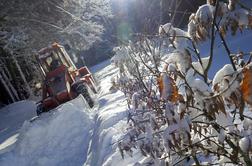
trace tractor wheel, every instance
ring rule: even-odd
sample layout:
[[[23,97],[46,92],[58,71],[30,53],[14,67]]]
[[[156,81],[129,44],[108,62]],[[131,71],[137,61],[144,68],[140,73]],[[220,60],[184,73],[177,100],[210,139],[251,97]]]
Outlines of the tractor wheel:
[[[88,85],[84,84],[79,84],[76,89],[77,94],[79,94],[83,95],[83,96],[89,105],[91,109],[94,105],[94,102],[92,98],[91,97],[90,93],[88,89],[89,88]]]
[[[41,103],[37,105],[36,112],[38,116],[45,111],[43,105]]]

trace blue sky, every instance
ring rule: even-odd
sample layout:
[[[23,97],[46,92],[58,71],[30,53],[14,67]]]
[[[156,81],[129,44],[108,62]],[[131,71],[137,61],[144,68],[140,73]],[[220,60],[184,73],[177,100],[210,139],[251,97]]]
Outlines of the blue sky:
[[[246,30],[241,33],[238,30],[237,33],[235,36],[233,36],[229,34],[226,37],[226,41],[232,53],[239,53],[237,52],[242,51],[245,53],[251,52],[252,50],[252,30],[251,29],[247,30]],[[212,79],[217,71],[226,64],[230,64],[230,61],[224,48],[220,41],[219,35],[217,33],[217,39],[216,37],[215,45],[213,61],[212,66],[211,66],[209,75],[211,79]],[[210,50],[210,42],[208,41],[201,44],[199,45],[200,49],[200,52],[203,57],[209,56]]]

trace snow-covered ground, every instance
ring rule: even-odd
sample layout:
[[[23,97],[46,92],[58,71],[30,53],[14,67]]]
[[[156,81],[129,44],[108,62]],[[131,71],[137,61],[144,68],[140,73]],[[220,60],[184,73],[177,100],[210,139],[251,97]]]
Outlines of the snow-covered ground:
[[[96,77],[100,84],[100,91],[97,97],[98,104],[95,108],[91,109],[87,106],[82,96],[60,106],[54,111],[43,114],[38,118],[32,122],[28,121],[35,116],[35,103],[27,102],[16,103],[8,106],[0,110],[0,129],[1,134],[0,139],[0,164],[2,166],[13,166],[17,165],[22,166],[38,166],[71,165],[75,166],[88,165],[92,166],[111,165],[128,165],[136,161],[141,159],[141,154],[136,154],[133,159],[125,155],[126,159],[123,160],[117,148],[117,141],[121,139],[127,123],[127,103],[123,93],[119,91],[113,93],[109,91],[111,84],[111,78],[116,77],[117,71],[112,65],[109,65],[109,61],[106,61],[91,70],[96,73]],[[3,148],[7,143],[11,144],[11,148]]]
[[[36,115],[35,103],[30,101],[22,101],[0,109],[0,166],[54,166],[58,165],[75,166],[101,166],[134,165],[134,163],[143,161],[144,157],[137,151],[133,151],[134,155],[133,159],[126,154],[123,160],[117,146],[117,141],[123,139],[123,135],[127,126],[127,103],[123,93],[119,91],[113,92],[108,91],[111,86],[111,79],[117,76],[118,71],[108,60],[90,69],[96,76],[96,80],[99,80],[100,90],[97,96],[97,104],[95,108],[91,109],[86,105],[84,99],[80,96],[76,99],[62,105],[52,112],[43,114],[38,118],[32,122],[28,121]],[[229,63],[229,61],[222,56],[217,58],[222,58],[222,63]],[[250,44],[247,42],[236,40],[230,44],[237,43],[243,43]],[[251,33],[248,35],[240,35],[247,39],[251,39]],[[213,68],[217,69],[218,62]]]
[[[95,126],[90,148],[88,158],[84,165],[96,166],[100,166],[102,165],[106,166],[123,165],[121,166],[134,164],[135,162],[140,160],[142,157],[139,153],[135,154],[133,159],[127,155],[122,159],[121,155],[117,147],[118,140],[123,139],[123,132],[125,131],[127,122],[127,103],[123,93],[119,91],[112,93],[108,90],[111,86],[111,79],[118,73],[118,69],[115,69],[113,65],[109,65],[97,72],[96,76],[97,80],[100,80],[101,89],[99,97],[99,108],[96,115],[95,120]],[[103,66],[108,63],[107,61],[101,64],[96,67]]]
[[[89,109],[82,96],[80,96],[72,101],[60,106],[54,111],[43,115],[32,122],[26,120],[20,130],[20,135],[18,136],[17,141],[13,146],[15,147],[10,151],[1,155],[0,161],[0,165],[7,165],[5,166],[18,165],[24,166],[31,165],[82,165],[86,158],[85,158],[87,151],[88,147],[88,143],[91,137],[91,133],[93,126],[93,120],[88,111]]]
[[[9,150],[13,147],[13,143],[15,143],[19,134],[19,132],[18,132],[25,120],[29,120],[30,119],[36,115],[36,106],[34,102],[30,101],[21,101],[5,107],[0,110],[0,155],[5,152]]]

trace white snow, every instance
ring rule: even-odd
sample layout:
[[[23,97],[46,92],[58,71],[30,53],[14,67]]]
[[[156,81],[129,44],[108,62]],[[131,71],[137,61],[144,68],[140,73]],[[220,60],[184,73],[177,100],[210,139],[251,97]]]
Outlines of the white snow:
[[[242,151],[246,153],[247,151],[248,153],[248,151],[251,147],[251,142],[249,138],[250,137],[246,137],[242,138],[239,142],[239,145]]]
[[[125,159],[122,158],[118,148],[117,142],[122,139],[127,125],[127,103],[123,93],[119,91],[112,93],[108,90],[111,86],[111,78],[116,76],[118,70],[107,61],[90,70],[97,72],[96,79],[99,80],[101,88],[98,99],[99,106],[94,109],[90,110],[81,96],[60,106],[53,111],[52,112],[43,114],[37,119],[32,122],[26,121],[23,125],[19,124],[19,127],[22,127],[18,134],[20,136],[14,135],[6,136],[7,140],[4,142],[15,142],[12,149],[5,151],[0,151],[0,166],[13,166],[17,165],[22,166],[31,166],[35,165],[39,166],[74,165],[106,166],[117,165],[133,165],[137,161],[143,161],[144,157],[136,150],[133,151],[134,157],[132,158],[125,154]],[[11,111],[16,118],[19,119],[16,115],[20,111],[19,108],[11,107]],[[4,129],[2,121],[3,117],[0,115],[1,132]],[[27,120],[35,116],[35,111],[32,116],[29,112],[29,117],[24,118]],[[35,104],[33,103],[32,111],[35,110]],[[25,107],[29,106],[26,101]],[[100,69],[105,66],[108,66],[103,69]],[[4,117],[6,122],[8,118]],[[16,124],[14,121],[12,125]]]
[[[91,130],[93,126],[93,122],[89,112],[85,112],[89,109],[87,105],[84,101],[84,97],[80,96],[79,97],[59,107],[55,111],[48,113],[46,113],[34,121],[33,122],[25,121],[21,129],[19,137],[17,141],[13,150],[3,155],[0,161],[0,165],[5,166],[17,165],[24,166],[31,166],[36,165],[40,166],[51,165],[82,165],[85,160],[88,147],[88,143],[91,137]]]
[[[176,66],[173,64],[169,64],[168,67],[167,71],[170,72],[176,72]]]
[[[22,126],[25,120],[28,120],[35,116],[36,116],[36,106],[34,102],[30,101],[21,101],[7,106],[1,109],[0,110],[0,154],[4,152],[9,150],[13,144],[14,143],[15,143],[19,134],[18,135],[19,130]]]
[[[167,23],[163,25],[160,25],[159,30],[159,34],[163,34],[164,33],[168,34],[171,32],[169,31],[173,29],[173,27],[171,23]]]
[[[202,66],[201,63],[199,61],[195,62],[192,63],[192,64],[195,70],[196,69],[199,73],[204,74],[205,69],[206,69],[209,62],[209,57],[210,59],[209,55],[208,57],[201,58]]]
[[[215,7],[209,4],[205,4],[205,5],[200,6],[195,15],[196,20],[200,23],[203,24],[208,24],[212,21],[213,17],[213,12],[214,14]]]
[[[167,23],[163,25],[160,25],[159,30],[159,34],[161,35],[165,35],[163,36],[167,35],[169,36],[171,40],[173,40],[174,43],[173,43],[177,49],[182,49],[184,48],[188,45],[187,42],[186,36],[187,37],[190,35],[187,32],[181,29],[173,27],[171,23]]]
[[[127,126],[127,103],[123,93],[119,91],[112,93],[108,90],[111,86],[111,80],[110,82],[111,77],[115,77],[118,70],[114,66],[110,65],[100,71],[96,74],[97,78],[102,81],[100,81],[101,89],[99,101],[100,106],[98,110],[97,114],[95,118],[95,125],[93,133],[93,138],[90,144],[89,155],[87,160],[84,165],[97,166],[104,165],[102,166],[124,165],[128,165],[133,164],[143,158],[141,154],[134,151],[134,158],[130,158],[127,154],[123,160],[117,146],[118,141],[122,139]]]
[[[44,114],[38,119],[32,122],[25,122],[19,134],[18,130],[13,134],[6,136],[4,144],[0,142],[0,146],[6,146],[6,144],[14,144],[11,149],[2,151],[0,150],[0,166],[19,165],[21,166],[38,165],[44,166],[51,165],[74,165],[97,166],[132,165],[138,161],[139,164],[143,163],[145,158],[137,150],[133,150],[133,158],[126,154],[123,160],[116,143],[124,138],[124,134],[127,126],[127,101],[122,92],[116,90],[112,92],[109,90],[112,85],[111,78],[116,78],[118,70],[107,61],[91,69],[93,72],[97,72],[96,79],[99,80],[101,89],[97,99],[99,103],[97,110],[89,110],[84,103],[81,98],[76,99],[61,106],[51,113]],[[211,90],[208,85],[196,77],[192,71],[187,71],[191,64],[191,61],[188,56],[181,53],[174,53],[173,63],[169,64],[168,71],[175,71],[176,65],[180,66],[179,69],[185,73],[188,81],[192,86],[196,90],[209,93]],[[9,125],[10,123],[7,117],[2,117],[0,109],[0,140],[5,128],[3,124]],[[177,128],[184,128],[185,132],[190,130],[186,119],[180,122],[180,126],[170,126],[169,131],[173,130]],[[19,106],[16,110],[11,107],[10,112],[15,111],[13,115],[19,120],[16,113],[20,111],[20,115],[23,119]],[[24,120],[28,120],[34,116],[29,113],[23,121],[19,123],[19,129]],[[219,136],[219,141],[223,141],[224,133]],[[186,63],[178,64],[180,59]],[[15,126],[17,122],[13,122],[10,126]],[[227,122],[223,126],[229,126]],[[219,79],[224,78],[218,75]],[[33,112],[35,107],[33,102]],[[1,123],[4,118],[5,123]],[[216,76],[216,82],[218,80]]]
[[[111,59],[111,63],[112,62],[116,64],[118,63],[127,61],[129,59],[128,54],[128,50],[124,47],[116,47],[112,50],[116,53],[115,54]]]
[[[239,26],[245,26],[249,25],[249,17],[248,19],[249,12],[247,10],[243,9],[238,9],[240,10],[236,10],[234,14],[234,15],[238,21]]]
[[[231,64],[227,64],[215,74],[212,84],[213,84],[213,87],[217,84],[221,82],[225,76],[227,76],[233,74],[234,72],[233,68]]]
[[[194,39],[194,38],[196,35],[197,28],[196,23],[195,19],[194,21],[195,16],[194,12],[193,15],[192,13],[189,19],[190,20],[188,24],[188,33],[190,37]]]
[[[193,69],[192,68],[188,70],[186,77],[186,79],[188,83],[191,87],[193,90],[197,90],[200,91],[200,92],[205,94],[208,95],[211,90],[209,86],[202,80],[198,78],[195,76],[194,75],[195,73]]]
[[[174,52],[169,54],[168,56],[167,54],[168,58],[166,61],[167,64],[173,64],[177,65],[178,69],[183,73],[187,73],[186,72],[189,68],[191,65],[191,58],[187,53],[186,51],[182,51],[176,50],[178,51],[174,51]]]
[[[225,133],[224,129],[221,129],[220,132],[219,136],[218,134],[218,139],[219,143],[223,144],[225,139]]]

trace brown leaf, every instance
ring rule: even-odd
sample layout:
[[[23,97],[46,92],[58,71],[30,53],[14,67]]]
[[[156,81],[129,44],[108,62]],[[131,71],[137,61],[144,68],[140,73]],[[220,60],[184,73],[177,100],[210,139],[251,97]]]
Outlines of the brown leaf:
[[[180,119],[183,119],[185,114],[186,110],[183,110],[180,114]]]
[[[239,27],[239,23],[235,20],[232,20],[230,27],[231,25],[231,29],[232,35],[235,35]]]
[[[200,41],[205,41],[205,36],[203,35],[202,28],[201,27],[197,27],[196,34],[197,39]]]
[[[222,26],[221,28],[220,26],[220,32],[223,37],[227,36],[226,35],[226,31],[227,31],[225,27],[226,26]]]
[[[249,24],[249,28],[250,26],[252,29],[252,15],[248,15]]]
[[[157,78],[158,89],[159,87],[160,96],[162,96],[163,88],[164,88],[163,79],[161,75]]]
[[[169,76],[168,75],[169,83],[171,85],[166,85],[169,86],[171,88],[171,92],[172,92],[168,98],[170,101],[174,103],[178,101],[179,98],[178,89],[173,78]],[[160,75],[157,79],[158,89],[159,87],[160,96],[162,96],[163,91],[165,84],[164,80],[163,79],[162,75]]]
[[[226,115],[228,115],[226,113],[224,101],[222,97],[218,96],[217,98],[216,96],[216,105],[218,109],[218,111],[220,111]]]
[[[240,89],[241,87],[242,96],[244,100],[245,101],[250,105],[252,106],[252,68],[245,68],[243,72],[243,77],[244,75],[241,85]]]
[[[176,85],[174,80],[171,78],[169,79],[171,79],[171,83],[172,93],[170,97],[170,101],[174,103],[178,101],[179,97],[180,97],[178,93],[178,89]]]

